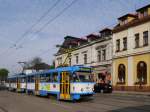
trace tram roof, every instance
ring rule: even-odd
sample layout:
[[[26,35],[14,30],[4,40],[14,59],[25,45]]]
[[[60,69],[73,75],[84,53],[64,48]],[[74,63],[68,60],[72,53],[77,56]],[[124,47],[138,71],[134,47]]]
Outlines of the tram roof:
[[[90,68],[92,67],[85,66],[79,65],[81,66],[73,66],[65,67],[61,67],[54,69],[47,70],[39,72],[29,73],[31,74],[25,74],[21,73],[10,76],[8,78],[22,77],[31,76],[43,74],[46,74],[55,72],[68,71],[75,72],[73,71],[78,71],[85,68],[85,69],[88,68],[89,68],[90,70],[86,70],[86,71],[90,71],[92,69],[90,69]]]
[[[23,73],[19,73],[17,74],[13,74],[15,75],[8,76],[8,78],[12,78],[21,77],[25,77],[27,75]]]
[[[46,74],[55,72],[68,71],[72,71],[72,72],[81,70],[81,68],[89,68],[90,69],[91,67],[84,66],[80,65],[82,66],[73,66],[65,67],[61,67],[54,69],[52,69],[44,71],[31,73],[25,76],[31,76],[35,75]],[[89,70],[89,71],[90,71],[91,70]]]

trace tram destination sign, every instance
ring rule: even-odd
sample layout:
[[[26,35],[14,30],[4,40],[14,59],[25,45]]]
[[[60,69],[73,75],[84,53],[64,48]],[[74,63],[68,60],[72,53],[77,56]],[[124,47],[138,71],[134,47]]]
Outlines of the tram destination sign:
[[[80,71],[91,71],[93,69],[85,67],[82,67],[81,66]]]

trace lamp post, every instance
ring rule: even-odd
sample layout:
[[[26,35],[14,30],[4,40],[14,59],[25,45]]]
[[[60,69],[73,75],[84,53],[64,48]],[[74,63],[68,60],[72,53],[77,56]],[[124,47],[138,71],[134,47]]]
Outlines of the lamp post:
[[[24,72],[25,66],[27,63],[28,62],[23,61],[19,61],[18,64],[20,64],[22,68],[22,74]]]
[[[67,52],[67,55],[62,65],[63,67],[66,63],[67,59],[71,57],[71,54],[74,49],[70,48],[66,48],[65,46],[61,45],[56,45],[57,48],[62,48],[65,52],[66,54]]]

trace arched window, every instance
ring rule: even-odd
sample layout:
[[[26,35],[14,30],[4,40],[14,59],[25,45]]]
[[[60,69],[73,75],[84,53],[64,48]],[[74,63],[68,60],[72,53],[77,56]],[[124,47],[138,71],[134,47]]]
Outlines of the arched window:
[[[144,61],[140,61],[137,65],[137,82],[140,83],[145,83],[146,85],[147,81],[147,65]]]
[[[125,73],[126,69],[124,64],[120,64],[118,67],[118,83],[120,83],[124,84],[125,83],[125,79],[126,71]]]

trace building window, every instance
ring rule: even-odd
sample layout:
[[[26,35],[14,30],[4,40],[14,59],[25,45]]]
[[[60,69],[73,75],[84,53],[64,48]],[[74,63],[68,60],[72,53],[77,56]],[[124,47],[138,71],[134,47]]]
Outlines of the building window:
[[[147,10],[143,12],[145,13],[143,15],[145,16],[143,17],[148,16],[148,11]]]
[[[71,66],[71,58],[69,58],[69,66]]]
[[[101,51],[99,51],[101,50],[97,51],[97,58],[98,62],[101,62]]]
[[[106,60],[106,50],[104,50],[106,49],[102,50],[102,59],[103,61]]]
[[[116,52],[119,52],[120,50],[120,39],[116,40]]]
[[[84,64],[87,64],[87,54],[84,54]]]
[[[139,33],[138,33],[136,34],[135,35],[135,48],[139,48]]]
[[[139,13],[139,18],[144,18],[142,17],[148,16],[148,10],[146,10],[148,9],[144,10],[140,12]]]
[[[124,64],[120,64],[118,67],[118,84],[125,84],[125,79],[126,71],[125,73],[126,69]]]
[[[123,50],[127,50],[127,37],[124,37],[123,40]]]
[[[62,57],[61,57],[57,59],[58,63],[58,65],[61,65],[62,63]]]
[[[147,82],[147,64],[145,62],[141,61],[137,64],[137,79],[136,84],[146,84]]]
[[[147,46],[148,44],[148,31],[144,31],[146,32],[143,32],[143,46]]]
[[[76,56],[76,64],[78,64],[79,58],[79,56]]]
[[[106,75],[102,73],[98,73],[98,79],[100,82],[101,83],[105,83],[106,77]]]

